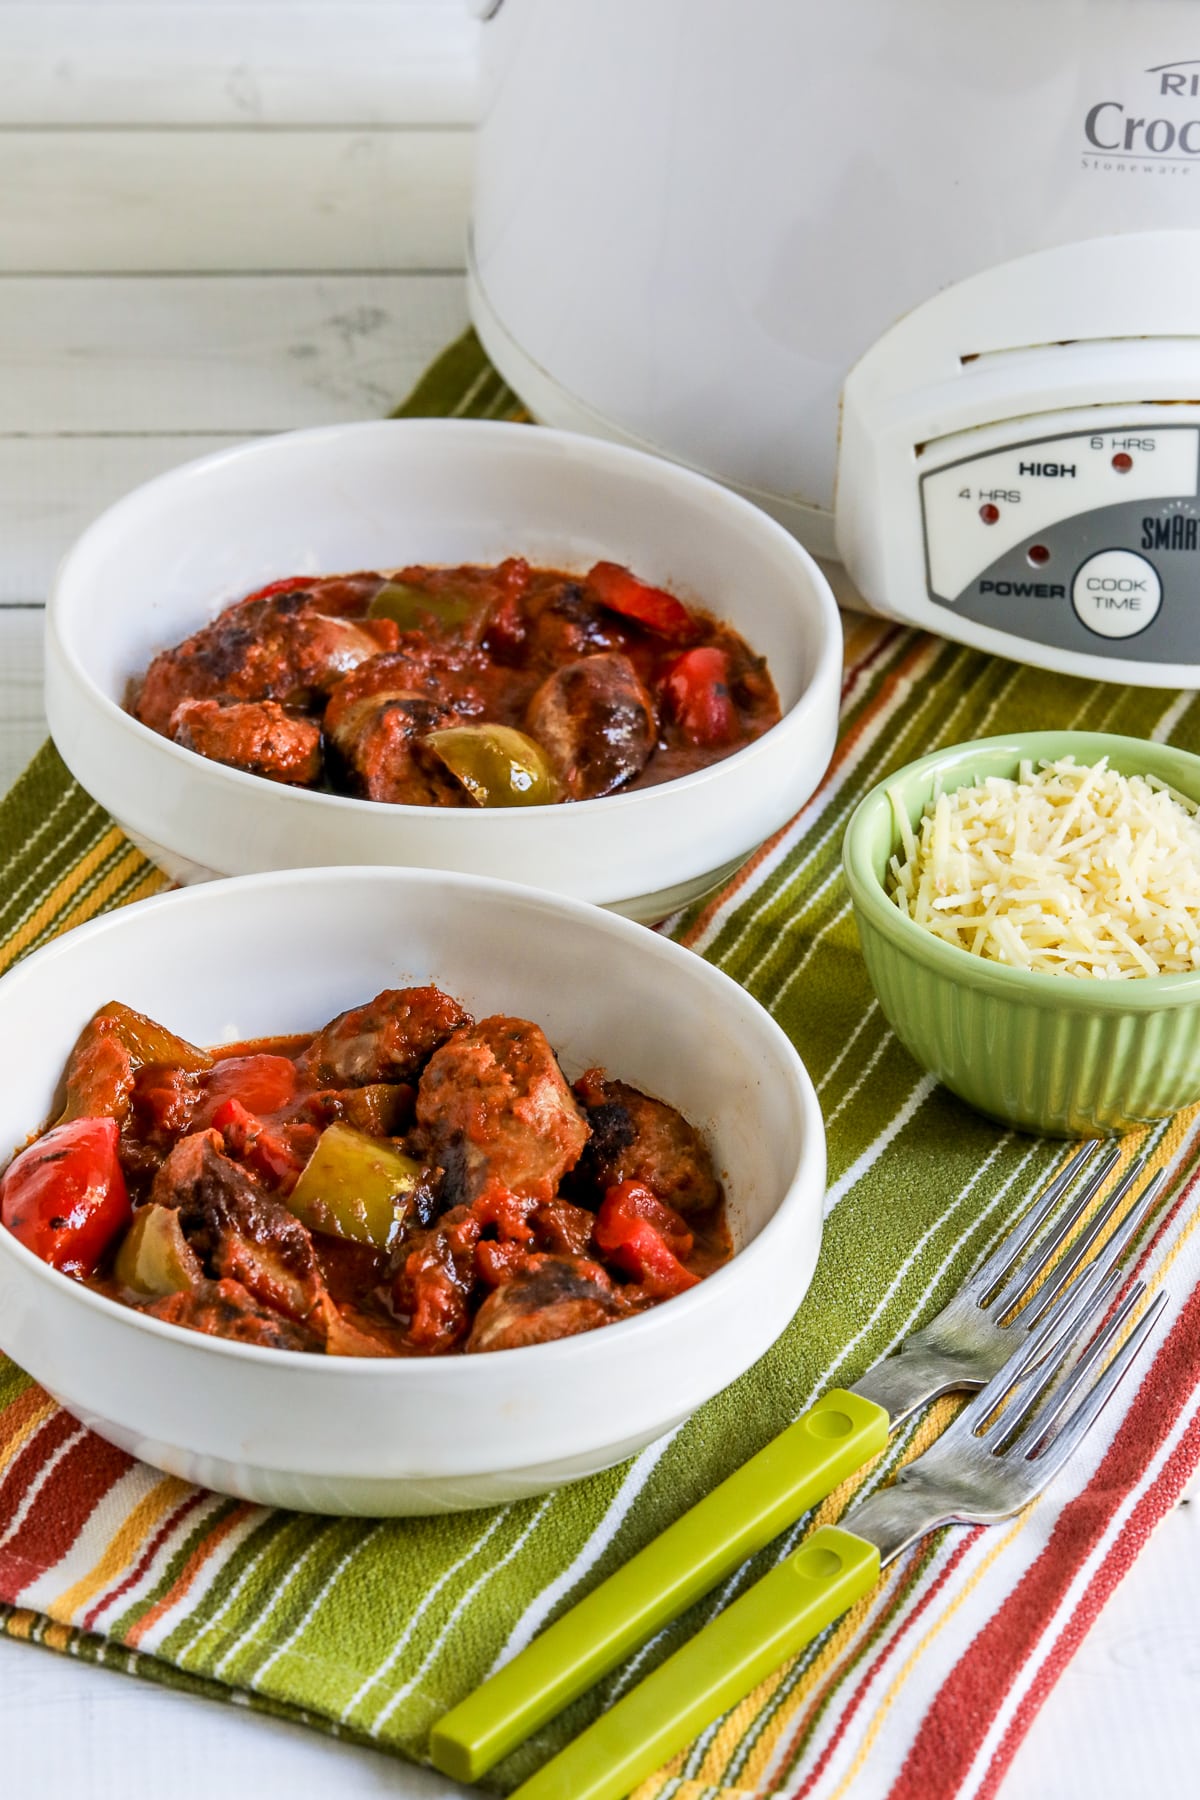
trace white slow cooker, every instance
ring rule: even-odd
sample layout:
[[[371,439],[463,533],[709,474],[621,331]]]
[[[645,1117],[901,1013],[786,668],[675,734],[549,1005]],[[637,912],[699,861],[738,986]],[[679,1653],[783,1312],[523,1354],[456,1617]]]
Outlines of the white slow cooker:
[[[1200,3],[1179,0],[725,0],[485,0],[483,109],[470,262],[471,312],[491,357],[541,420],[654,449],[722,479],[777,515],[816,553],[839,558],[874,609],[980,647],[1067,672],[1148,685],[1200,685]]]

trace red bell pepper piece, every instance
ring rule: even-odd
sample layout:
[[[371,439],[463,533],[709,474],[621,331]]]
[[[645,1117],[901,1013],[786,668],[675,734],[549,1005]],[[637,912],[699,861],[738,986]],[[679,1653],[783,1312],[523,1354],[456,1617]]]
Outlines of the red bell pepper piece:
[[[216,1122],[216,1114],[229,1098],[236,1098],[250,1112],[260,1117],[281,1112],[290,1107],[295,1100],[299,1083],[297,1067],[289,1058],[267,1053],[220,1059],[204,1080],[203,1095],[192,1121],[192,1130],[201,1129]]]
[[[683,643],[697,637],[700,627],[683,603],[666,591],[643,582],[622,566],[603,560],[595,564],[586,576],[587,585],[601,604],[623,617],[631,619],[656,634]]]
[[[475,1250],[476,1268],[479,1277],[490,1287],[495,1288],[509,1280],[529,1263],[529,1252],[522,1244],[511,1241],[501,1242],[483,1239],[478,1243]]]
[[[53,1128],[12,1160],[0,1181],[0,1221],[38,1257],[67,1274],[82,1279],[95,1274],[110,1244],[132,1221],[132,1210],[118,1156],[119,1126],[113,1117],[80,1117]]]
[[[609,1189],[599,1210],[593,1234],[596,1245],[657,1298],[667,1297],[697,1284],[699,1278],[690,1272],[680,1259],[690,1254],[694,1239],[684,1220],[642,1183],[627,1180]]]
[[[311,588],[315,579],[312,575],[279,579],[264,586],[248,595],[240,604],[244,605],[272,598],[283,593]]]
[[[486,1190],[473,1204],[472,1210],[481,1227],[496,1226],[501,1241],[531,1243],[534,1235],[529,1223],[529,1214],[539,1205],[538,1198],[516,1194],[504,1187],[498,1185]]]
[[[739,730],[738,716],[729,692],[730,663],[728,653],[716,646],[701,646],[685,652],[672,663],[663,680],[662,689],[666,708],[687,741],[698,746],[714,746],[733,741]]]
[[[316,1127],[302,1124],[273,1128],[249,1110],[234,1096],[221,1103],[212,1116],[212,1127],[221,1133],[231,1154],[263,1177],[273,1189],[290,1193],[315,1145],[319,1134]]]

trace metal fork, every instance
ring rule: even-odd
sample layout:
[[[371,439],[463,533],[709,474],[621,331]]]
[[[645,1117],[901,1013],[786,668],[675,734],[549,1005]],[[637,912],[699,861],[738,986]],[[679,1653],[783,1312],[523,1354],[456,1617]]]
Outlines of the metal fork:
[[[922,1535],[948,1522],[989,1524],[1010,1516],[1037,1497],[1080,1443],[1139,1353],[1167,1298],[1161,1293],[1129,1329],[1145,1287],[1139,1282],[1105,1326],[1071,1363],[1115,1283],[1089,1280],[1090,1295],[1077,1338],[1065,1340],[1053,1319],[1019,1344],[1010,1359],[927,1451],[904,1469],[895,1483],[852,1507],[840,1527],[823,1527],[509,1796],[511,1800],[619,1800],[872,1588],[882,1569]]]
[[[878,1545],[882,1568],[927,1532],[952,1521],[989,1525],[1012,1515],[1040,1494],[1078,1446],[1134,1360],[1169,1296],[1161,1291],[1126,1333],[1146,1291],[1144,1282],[1136,1282],[1115,1311],[1070,1367],[1079,1344],[1104,1312],[1121,1280],[1121,1270],[1112,1270],[1107,1277],[1088,1279],[1089,1298],[1075,1337],[1055,1343],[1055,1321],[1043,1326],[1023,1356],[1018,1352],[920,1457],[902,1468],[895,1482],[862,1500],[846,1514],[845,1525]]]
[[[469,1695],[435,1727],[430,1746],[435,1766],[461,1781],[472,1782],[613,1667],[633,1648],[724,1579],[887,1445],[888,1432],[926,1402],[949,1391],[980,1389],[1039,1330],[1042,1356],[1074,1329],[1106,1280],[1119,1278],[1119,1261],[1153,1205],[1162,1177],[1154,1176],[1091,1263],[1093,1253],[1145,1170],[1137,1160],[1072,1243],[1070,1239],[1119,1160],[1119,1151],[1091,1143],[1073,1156],[1008,1235],[935,1319],[846,1390],[834,1389]],[[1083,1177],[1078,1193],[1061,1203]]]
[[[906,1339],[897,1353],[875,1363],[849,1390],[885,1408],[893,1429],[922,1405],[948,1391],[981,1389],[1010,1357],[1016,1344],[1055,1315],[1059,1330],[1046,1341],[1046,1352],[1075,1325],[1086,1294],[1069,1295],[1073,1283],[1144,1173],[1145,1158],[1137,1158],[1065,1254],[1060,1254],[1119,1160],[1119,1149],[1110,1147],[1040,1243],[1036,1241],[1068,1190],[1095,1160],[1101,1144],[1093,1140],[1072,1157],[1022,1219],[929,1324]],[[1103,1274],[1117,1266],[1154,1204],[1164,1178],[1161,1171],[1149,1180],[1092,1265]]]

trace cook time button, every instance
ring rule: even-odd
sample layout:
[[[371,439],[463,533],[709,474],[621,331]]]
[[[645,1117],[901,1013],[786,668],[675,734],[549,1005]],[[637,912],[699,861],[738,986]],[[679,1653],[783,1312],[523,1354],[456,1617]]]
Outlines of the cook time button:
[[[1071,596],[1074,612],[1088,630],[1105,638],[1118,639],[1131,637],[1146,629],[1158,613],[1162,602],[1162,586],[1157,570],[1146,558],[1130,550],[1115,548],[1096,553],[1084,562],[1074,577]]]

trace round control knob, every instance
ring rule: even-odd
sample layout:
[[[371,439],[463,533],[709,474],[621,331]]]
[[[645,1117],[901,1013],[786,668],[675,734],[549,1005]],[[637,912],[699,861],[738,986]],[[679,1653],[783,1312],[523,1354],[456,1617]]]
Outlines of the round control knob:
[[[1075,575],[1071,591],[1072,607],[1083,625],[1094,634],[1111,639],[1129,638],[1145,630],[1157,615],[1162,603],[1162,586],[1157,570],[1146,558],[1131,550],[1115,548],[1096,553],[1084,562]]]

